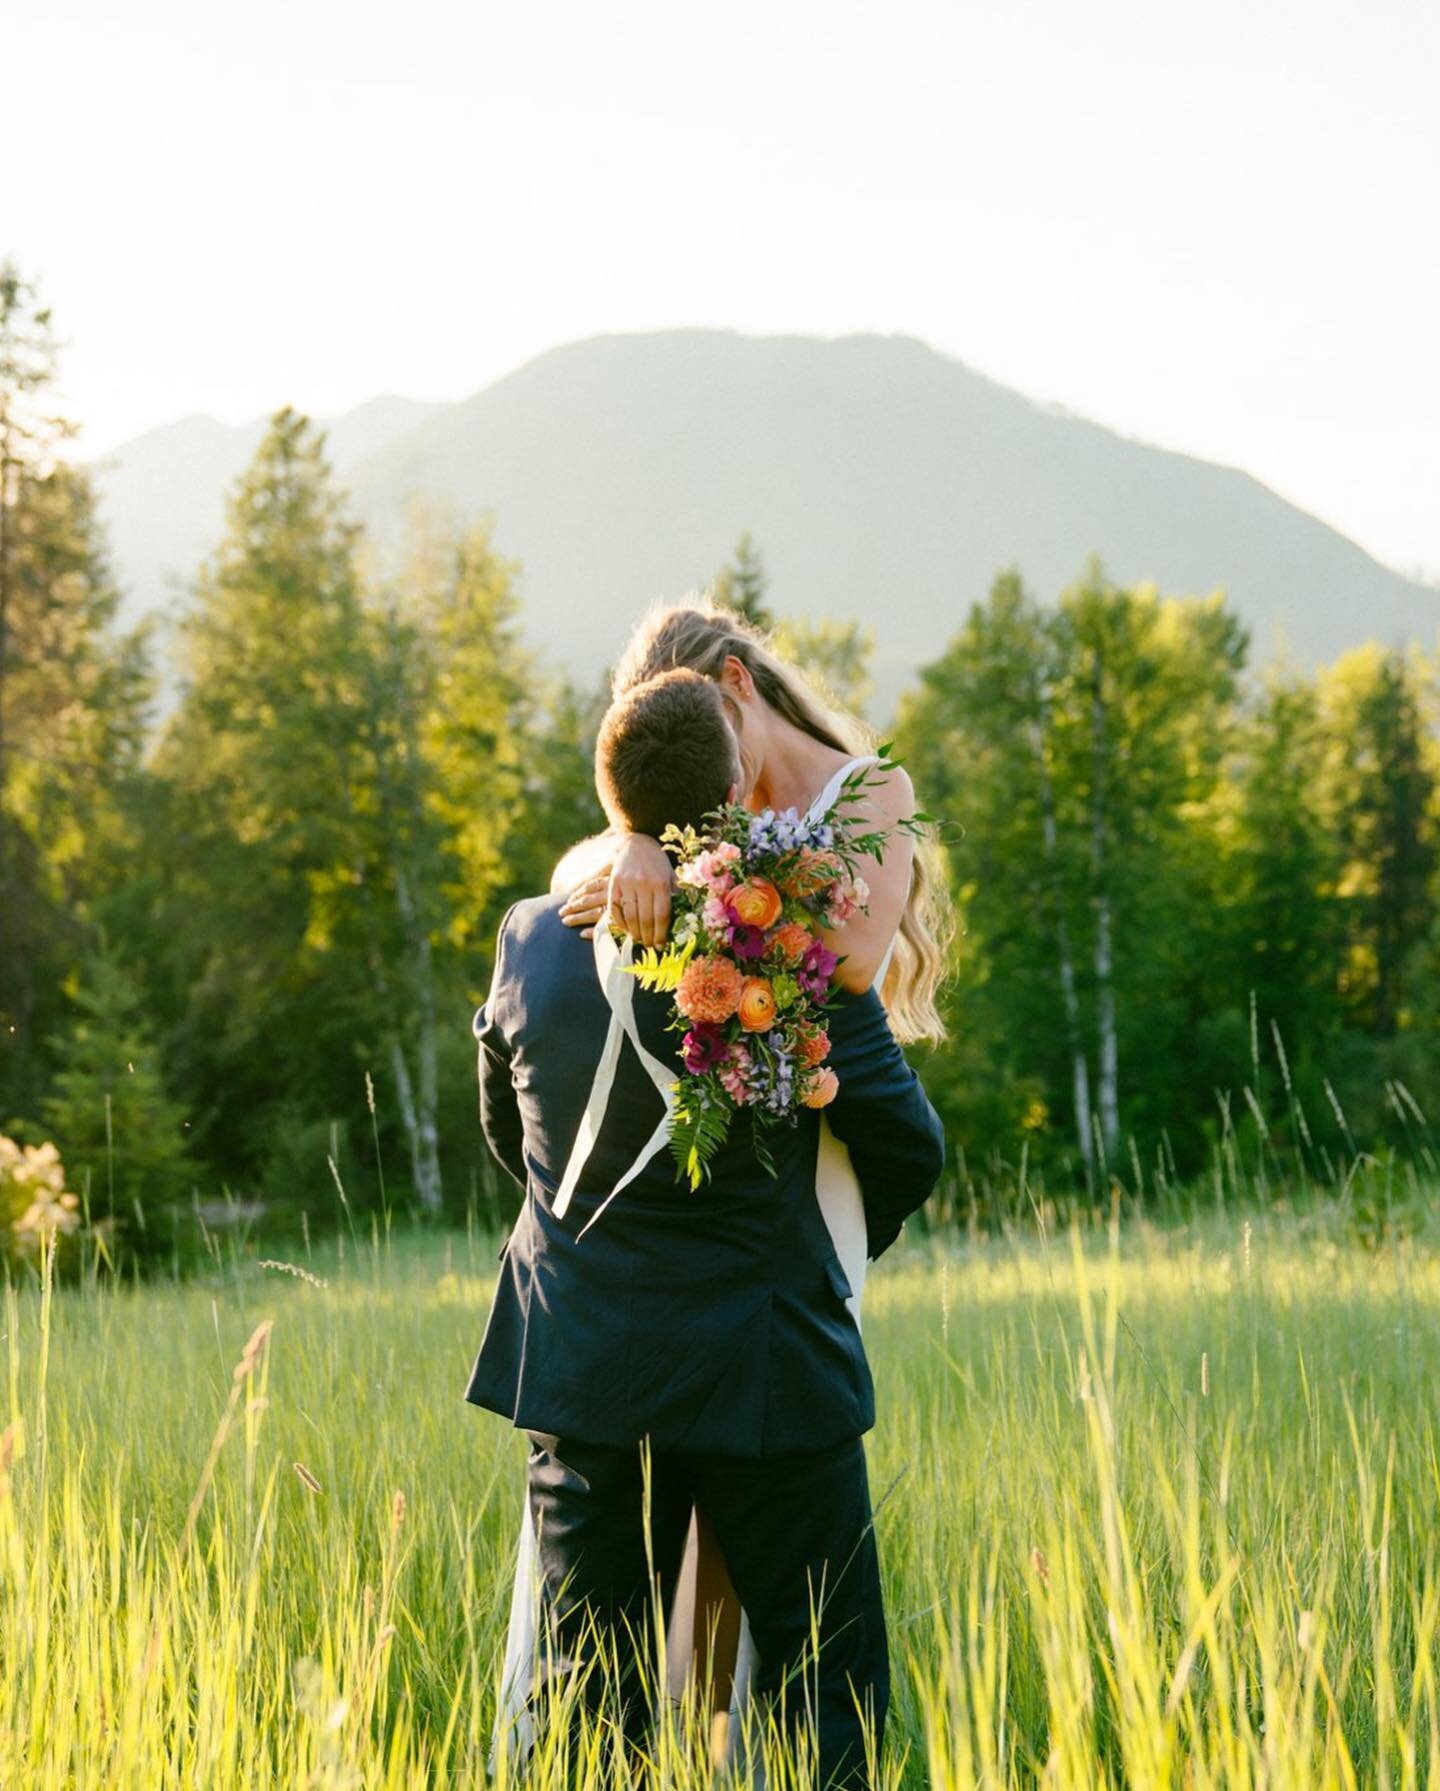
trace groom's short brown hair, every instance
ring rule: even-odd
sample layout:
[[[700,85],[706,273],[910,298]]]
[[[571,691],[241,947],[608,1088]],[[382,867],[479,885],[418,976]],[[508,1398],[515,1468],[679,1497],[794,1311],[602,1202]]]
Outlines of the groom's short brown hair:
[[[601,722],[596,749],[596,789],[611,825],[657,836],[670,824],[698,826],[704,816],[724,803],[739,776],[738,746],[728,722],[719,686],[710,679],[684,668],[667,671],[630,688],[613,702]]]

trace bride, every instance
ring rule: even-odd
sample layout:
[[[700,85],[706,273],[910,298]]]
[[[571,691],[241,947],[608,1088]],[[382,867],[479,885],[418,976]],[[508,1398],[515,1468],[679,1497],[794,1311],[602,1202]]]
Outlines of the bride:
[[[615,695],[672,667],[685,667],[719,682],[738,740],[747,807],[823,812],[833,803],[849,770],[874,761],[858,725],[829,712],[797,671],[776,657],[759,631],[706,597],[655,610],[632,636],[613,677]],[[910,779],[898,766],[868,786],[848,815],[865,831],[889,830],[883,861],[863,865],[870,892],[868,907],[827,940],[843,957],[838,980],[856,992],[878,983],[895,1037],[902,1042],[944,1036],[934,997],[943,963],[943,917],[930,850],[896,825],[916,810]],[[747,1626],[712,1534],[697,1511],[667,1628],[669,1689],[678,1699],[691,1675],[712,1688],[714,1717],[728,1716],[732,1748],[738,1738],[754,1660]],[[589,937],[606,908],[641,945],[662,945],[669,930],[672,861],[650,837],[604,835],[570,850],[555,871],[551,892],[569,892],[561,915]],[[524,1753],[530,1743],[528,1704],[536,1662],[537,1594],[533,1535],[525,1502],[496,1728],[496,1745]],[[817,1198],[853,1292],[849,1303],[857,1323],[866,1266],[866,1232],[860,1191],[846,1148],[833,1137],[822,1113],[816,1175]]]

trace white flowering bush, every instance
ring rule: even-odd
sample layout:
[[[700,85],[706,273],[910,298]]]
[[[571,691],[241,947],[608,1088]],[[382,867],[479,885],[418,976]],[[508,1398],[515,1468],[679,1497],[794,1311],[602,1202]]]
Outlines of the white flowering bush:
[[[0,1133],[0,1247],[38,1255],[42,1244],[53,1235],[68,1236],[79,1231],[82,1221],[79,1197],[67,1189],[64,1168],[57,1148],[51,1141],[40,1145],[23,1145]]]

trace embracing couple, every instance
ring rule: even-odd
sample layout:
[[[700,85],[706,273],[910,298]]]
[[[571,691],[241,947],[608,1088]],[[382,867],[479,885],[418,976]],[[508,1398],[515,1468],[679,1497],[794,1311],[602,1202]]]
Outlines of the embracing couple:
[[[763,1167],[748,1124],[736,1124],[697,1192],[677,1181],[669,1152],[653,1153],[664,1083],[682,1074],[667,999],[612,973],[588,941],[614,924],[639,944],[663,944],[670,921],[671,864],[657,840],[668,824],[695,825],[725,802],[823,816],[852,772],[876,759],[741,618],[702,599],[656,612],[627,647],[597,744],[596,783],[611,831],[566,855],[549,896],[517,902],[500,926],[492,990],[477,1016],[482,1124],[492,1152],[525,1191],[465,1397],[529,1433],[528,1478],[496,1742],[516,1757],[570,1689],[570,1710],[609,1713],[639,1746],[665,1689],[679,1697],[692,1677],[727,1725],[733,1758],[772,1720],[813,1752],[819,1786],[870,1784],[888,1708],[888,1651],[862,1435],[874,1425],[874,1391],[858,1325],[864,1274],[931,1192],[943,1165],[942,1129],[896,1042],[940,1034],[933,1000],[941,963],[933,879],[904,822],[916,807],[904,770],[891,767],[859,793],[858,821],[888,836],[882,858],[864,863],[869,903],[826,939],[842,959],[829,1026],[837,1091],[829,1105],[769,1132]]]

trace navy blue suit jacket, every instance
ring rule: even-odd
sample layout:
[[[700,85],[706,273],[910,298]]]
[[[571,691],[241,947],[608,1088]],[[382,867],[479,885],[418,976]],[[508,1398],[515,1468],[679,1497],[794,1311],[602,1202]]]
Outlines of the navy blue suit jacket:
[[[560,921],[558,897],[518,902],[501,924],[492,994],[476,1017],[482,1124],[494,1155],[527,1192],[505,1251],[491,1312],[465,1397],[525,1428],[603,1444],[630,1445],[649,1435],[654,1447],[755,1457],[821,1448],[861,1434],[875,1422],[873,1386],[858,1331],[845,1302],[850,1290],[814,1194],[819,1114],[768,1132],[776,1177],[758,1165],[743,1115],[715,1159],[710,1179],[693,1194],[665,1150],[617,1197],[582,1240],[577,1234],[641,1151],[661,1117],[660,1097],[628,1044],[623,1048],[607,1114],[570,1207],[558,1221],[552,1207],[584,1111],[610,1017],[589,944]],[[939,1120],[890,1033],[882,1005],[872,992],[841,999],[829,1022],[840,1093],[826,1111],[835,1135],[848,1146],[863,1194],[870,1256],[879,1255],[932,1190],[944,1162]],[[670,999],[640,992],[635,1003],[639,1033],[649,1050],[680,1072],[677,1035],[667,1030]]]

